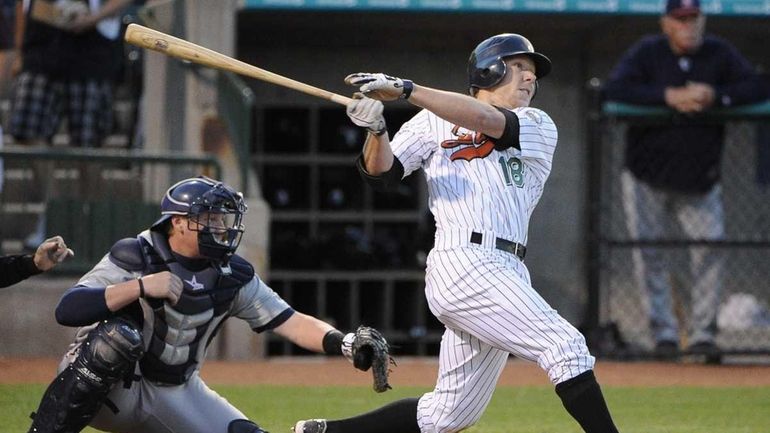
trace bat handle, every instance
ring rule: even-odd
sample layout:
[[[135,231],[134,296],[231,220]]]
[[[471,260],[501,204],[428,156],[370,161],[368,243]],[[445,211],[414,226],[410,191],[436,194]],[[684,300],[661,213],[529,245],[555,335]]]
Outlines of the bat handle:
[[[353,99],[337,94],[332,94],[330,95],[329,100],[336,103],[343,105],[348,105],[351,101]]]

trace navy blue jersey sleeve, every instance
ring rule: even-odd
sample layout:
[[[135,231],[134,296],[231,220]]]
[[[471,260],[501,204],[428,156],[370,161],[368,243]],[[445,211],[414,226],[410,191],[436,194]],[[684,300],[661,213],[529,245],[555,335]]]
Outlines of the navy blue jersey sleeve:
[[[252,329],[256,332],[260,333],[265,331],[274,329],[286,322],[296,311],[289,307],[286,309],[271,320],[271,321],[264,325]]]
[[[58,323],[65,326],[85,326],[104,319],[111,317],[112,313],[107,306],[105,296],[106,287],[94,287],[76,286],[67,290],[62,297],[55,311],[55,316]]]
[[[768,98],[767,90],[751,63],[729,42],[722,40],[718,40],[720,51],[719,57],[722,61],[721,81],[715,87],[717,105],[726,106],[748,104],[762,101]]]
[[[612,71],[604,87],[605,97],[610,100],[635,104],[654,105],[664,105],[666,84],[655,81],[653,77],[654,61],[658,55],[656,47],[658,41],[654,38],[644,38],[627,50]]]

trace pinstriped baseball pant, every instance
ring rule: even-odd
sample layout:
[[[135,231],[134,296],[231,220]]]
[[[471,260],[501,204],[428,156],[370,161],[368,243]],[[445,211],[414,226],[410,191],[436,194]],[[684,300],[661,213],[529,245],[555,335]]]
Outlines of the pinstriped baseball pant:
[[[593,368],[595,359],[590,355],[584,338],[577,329],[560,316],[531,286],[529,274],[524,264],[516,256],[488,247],[470,245],[433,250],[429,256],[425,290],[430,310],[446,327],[441,343],[439,365],[439,376],[434,390],[422,396],[418,404],[418,423],[423,433],[443,433],[459,431],[473,424],[479,419],[490,400],[509,353],[523,359],[535,362],[547,373],[552,383],[557,384]]]

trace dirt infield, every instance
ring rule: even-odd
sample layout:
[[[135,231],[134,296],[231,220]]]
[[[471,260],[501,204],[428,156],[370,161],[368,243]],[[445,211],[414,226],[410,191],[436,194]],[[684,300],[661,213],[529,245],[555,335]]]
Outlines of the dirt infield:
[[[245,385],[258,384],[285,385],[354,385],[367,386],[371,384],[370,374],[355,370],[347,361],[339,359],[331,360],[318,357],[308,359],[282,358],[259,362],[227,362],[207,361],[202,372],[204,379],[211,384]],[[633,363],[599,362],[595,371],[603,386],[656,386],[759,387],[770,386],[770,366],[709,366],[697,364],[640,362]],[[52,359],[18,359],[0,358],[0,383],[7,384],[34,383],[46,383],[53,379],[58,360]],[[399,360],[399,365],[393,370],[391,383],[395,386],[433,386],[437,371],[436,359],[407,358]],[[499,382],[501,386],[545,385],[549,383],[545,374],[535,364],[511,360],[506,367]]]

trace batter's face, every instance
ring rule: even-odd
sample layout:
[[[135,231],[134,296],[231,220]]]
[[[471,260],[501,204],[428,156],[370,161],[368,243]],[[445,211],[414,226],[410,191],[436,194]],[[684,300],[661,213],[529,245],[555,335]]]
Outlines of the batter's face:
[[[505,76],[499,85],[493,89],[494,93],[503,100],[507,108],[524,107],[529,106],[531,100],[534,95],[537,80],[535,63],[526,55],[514,56],[505,60],[507,68]]]

